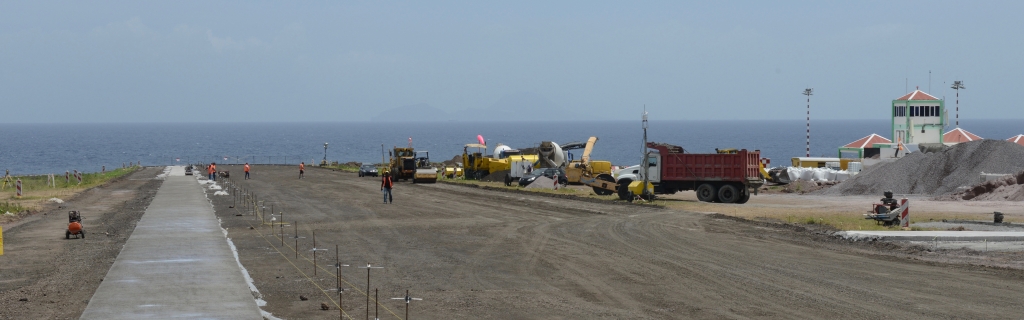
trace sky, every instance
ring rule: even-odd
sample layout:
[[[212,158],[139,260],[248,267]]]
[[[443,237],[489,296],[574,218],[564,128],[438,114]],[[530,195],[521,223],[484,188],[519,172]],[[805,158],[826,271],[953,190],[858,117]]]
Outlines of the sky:
[[[807,110],[803,88],[813,88],[812,117],[819,119],[888,119],[890,102],[916,87],[946,99],[950,111],[955,106],[952,80],[963,80],[966,88],[960,92],[961,119],[1024,119],[1024,107],[1007,92],[1016,93],[1022,82],[1024,38],[1024,1],[522,1],[274,1],[28,1],[0,0],[0,123],[151,122],[309,122],[368,121],[394,110],[430,110],[463,120],[503,120],[491,110],[524,104],[524,113],[569,120],[634,120],[645,107],[653,118],[668,120],[803,119]]]

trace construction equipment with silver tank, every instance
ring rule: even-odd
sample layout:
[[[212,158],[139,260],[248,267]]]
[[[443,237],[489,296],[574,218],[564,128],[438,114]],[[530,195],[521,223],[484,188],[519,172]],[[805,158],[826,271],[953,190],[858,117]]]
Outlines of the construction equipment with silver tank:
[[[499,143],[493,150],[493,155],[487,155],[487,146],[482,144],[468,144],[464,146],[463,161],[463,165],[464,175],[466,179],[473,179],[480,180],[490,175],[505,173],[506,183],[509,179],[509,176],[517,174],[525,163],[532,167],[538,160],[538,155],[530,154],[525,154],[520,150]]]
[[[430,163],[428,151],[417,151],[414,158],[415,164],[415,170],[413,179],[413,183],[436,183],[438,174],[437,169]]]
[[[561,146],[562,150],[568,151],[582,148],[584,150],[579,160],[570,160],[565,169],[569,184],[580,184],[591,186],[596,195],[610,195],[616,192],[616,185],[614,177],[611,174],[611,163],[608,161],[595,161],[590,158],[594,147],[599,137],[593,136],[588,139],[586,143],[569,143]]]

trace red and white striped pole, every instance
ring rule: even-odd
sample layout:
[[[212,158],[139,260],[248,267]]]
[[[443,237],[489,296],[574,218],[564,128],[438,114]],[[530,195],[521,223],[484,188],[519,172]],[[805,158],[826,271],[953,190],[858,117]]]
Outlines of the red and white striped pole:
[[[20,178],[16,180],[16,196],[18,197],[22,197],[23,195],[22,180],[21,182]]]
[[[807,96],[807,118],[806,116],[807,121],[806,134],[807,134],[806,138],[807,142],[806,149],[806,157],[810,157],[810,107],[809,98],[813,93],[813,88],[806,88],[803,94]]]

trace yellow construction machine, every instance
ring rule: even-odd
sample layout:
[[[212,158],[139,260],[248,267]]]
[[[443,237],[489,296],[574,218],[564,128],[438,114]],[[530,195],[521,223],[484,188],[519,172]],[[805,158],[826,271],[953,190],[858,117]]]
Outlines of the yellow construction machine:
[[[414,173],[413,183],[436,183],[438,176],[438,170],[430,163],[429,156],[429,152],[425,151],[420,151],[415,153],[415,157],[414,160],[416,165]]]
[[[467,179],[474,179],[479,180],[490,173],[488,157],[485,156],[487,148],[487,146],[482,144],[466,144],[464,148],[463,161],[463,165],[464,177]],[[474,153],[471,149],[476,149]]]
[[[406,148],[394,147],[390,156],[389,171],[394,181],[413,179],[417,168],[416,163],[414,148]]]
[[[566,165],[565,169],[566,175],[570,184],[581,184],[591,186],[596,194],[601,195],[610,195],[616,193],[616,183],[614,178],[611,174],[611,163],[608,161],[595,161],[591,160],[590,156],[598,139],[596,136],[591,136],[583,147],[584,151],[579,160],[572,160]],[[578,149],[580,144],[567,144],[561,149],[566,150]]]

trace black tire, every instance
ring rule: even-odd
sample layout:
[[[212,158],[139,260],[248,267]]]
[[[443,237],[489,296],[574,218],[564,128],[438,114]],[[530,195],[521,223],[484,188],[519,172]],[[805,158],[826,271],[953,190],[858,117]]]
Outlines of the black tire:
[[[718,193],[718,199],[723,203],[734,203],[741,197],[741,193],[735,186],[730,184],[726,184],[719,189],[717,195]]]
[[[738,204],[743,204],[749,201],[751,195],[749,191],[744,191],[742,195],[736,202]]]
[[[619,179],[617,186],[617,192],[619,196],[620,200],[624,200],[631,201],[633,197],[628,189],[629,184],[633,182],[631,179]]]
[[[70,235],[71,235],[70,231],[66,231],[66,239],[70,239]]]
[[[701,185],[695,190],[698,200],[704,202],[712,202],[717,200],[717,195],[718,191],[715,187],[710,184],[705,183]]]
[[[593,187],[595,194],[600,195],[610,195],[614,193],[614,191],[596,187]],[[613,177],[609,175],[605,174],[602,174],[597,177],[597,180],[601,180],[604,181],[609,182],[614,185],[615,182]]]

